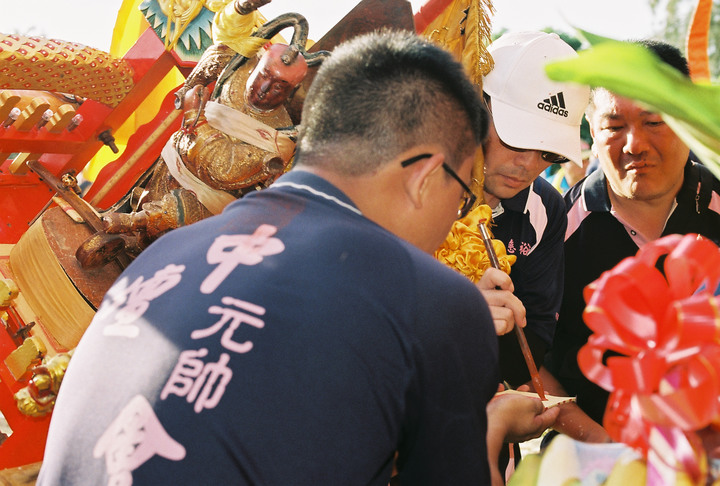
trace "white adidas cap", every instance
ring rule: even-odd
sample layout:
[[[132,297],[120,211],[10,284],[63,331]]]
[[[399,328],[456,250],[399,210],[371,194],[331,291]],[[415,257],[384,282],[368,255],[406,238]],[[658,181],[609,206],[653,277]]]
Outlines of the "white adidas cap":
[[[500,138],[505,144],[519,148],[545,151],[559,154],[582,166],[580,129],[581,121],[590,96],[589,86],[572,83],[563,83],[550,80],[545,73],[545,65],[551,61],[578,56],[573,48],[554,33],[534,32],[507,33],[489,45],[488,49],[494,60],[494,68],[483,80],[483,90],[491,97],[493,122]]]

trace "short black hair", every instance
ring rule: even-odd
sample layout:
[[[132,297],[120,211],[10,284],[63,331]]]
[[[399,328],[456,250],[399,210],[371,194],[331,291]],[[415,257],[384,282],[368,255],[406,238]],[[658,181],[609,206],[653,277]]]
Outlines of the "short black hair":
[[[643,46],[651,51],[656,55],[664,62],[688,77],[690,76],[690,71],[687,59],[682,53],[680,49],[675,46],[663,41],[652,39],[642,39],[633,42]]]
[[[675,69],[687,77],[690,78],[690,73],[688,61],[679,48],[666,42],[654,39],[638,39],[626,41],[630,43],[645,47],[658,57],[662,61]],[[594,100],[596,91],[602,90],[609,91],[603,87],[596,87],[592,89],[589,103],[585,111],[585,117],[588,121],[592,117],[595,110]]]
[[[338,172],[356,175],[370,173],[401,152],[420,143],[439,143],[447,149],[451,164],[456,165],[473,152],[486,136],[488,127],[488,116],[479,97],[479,91],[466,76],[461,65],[446,51],[411,32],[384,30],[360,36],[338,46],[320,68],[307,94],[302,114],[296,158],[298,165],[327,165]],[[347,152],[338,157],[338,150]]]

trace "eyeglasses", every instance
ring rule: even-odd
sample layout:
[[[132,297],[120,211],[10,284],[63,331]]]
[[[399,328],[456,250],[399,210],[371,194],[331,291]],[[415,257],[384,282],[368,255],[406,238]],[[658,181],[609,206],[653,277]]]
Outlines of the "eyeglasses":
[[[541,156],[542,160],[549,163],[556,163],[560,164],[565,163],[569,161],[569,159],[561,155],[552,152],[540,151]],[[518,148],[508,145],[502,141],[498,135],[498,139],[503,147],[515,152],[523,152],[534,151],[531,149],[522,149]]]
[[[458,210],[458,220],[464,217],[469,213],[476,201],[476,197],[470,188],[458,175],[450,166],[443,162],[442,167],[445,171],[447,173],[460,184],[464,191],[463,199]],[[420,160],[432,157],[433,154],[425,153],[412,157],[401,162],[401,166],[404,168]]]

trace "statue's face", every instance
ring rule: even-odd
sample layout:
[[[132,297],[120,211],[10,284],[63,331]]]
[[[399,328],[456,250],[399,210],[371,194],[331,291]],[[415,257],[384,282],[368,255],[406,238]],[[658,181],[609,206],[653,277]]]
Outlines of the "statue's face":
[[[279,72],[266,69],[256,70],[250,76],[246,90],[247,103],[253,108],[260,111],[268,111],[277,108],[287,100],[295,87],[281,76]]]
[[[246,86],[246,101],[253,109],[263,112],[272,110],[282,105],[289,97],[302,80],[307,70],[305,59],[300,55],[289,65],[283,64],[281,57],[287,46],[274,45],[265,52],[257,65],[248,78]]]

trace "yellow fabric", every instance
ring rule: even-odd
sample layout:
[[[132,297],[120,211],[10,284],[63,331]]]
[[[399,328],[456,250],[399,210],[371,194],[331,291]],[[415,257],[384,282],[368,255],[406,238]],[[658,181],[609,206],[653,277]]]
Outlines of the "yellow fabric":
[[[487,50],[487,46],[491,39],[491,26],[490,17],[494,12],[491,0],[454,0],[439,16],[430,23],[423,33],[425,37],[449,51],[462,63],[473,82],[482,87],[482,77],[490,71],[493,66],[492,59]]]
[[[215,44],[221,43],[226,45],[241,55],[248,58],[254,56],[263,45],[269,41],[265,39],[251,36],[254,30],[265,23],[265,19],[257,10],[247,15],[239,15],[234,8],[234,0],[220,0],[208,3],[207,7],[216,14],[213,20],[212,39]]]
[[[205,5],[205,0],[187,0],[178,2],[174,0],[167,2],[160,2],[163,13],[167,15],[167,28],[164,41],[167,50],[171,50],[176,49],[181,36],[190,23],[197,17]]]
[[[490,18],[494,11],[491,0],[453,0],[444,11],[433,20],[423,32],[423,36],[452,53],[457,60],[461,62],[470,79],[481,89],[482,79],[493,67],[493,61],[487,49],[491,39],[491,25]],[[454,223],[450,233],[443,244],[434,254],[437,259],[465,275],[473,282],[479,281],[490,262],[478,228],[479,221],[484,220],[489,223],[492,219],[492,212],[489,206],[481,204],[464,218]],[[478,150],[473,164],[471,188],[478,197],[479,202],[484,202],[483,189],[484,158],[482,150]],[[516,256],[507,254],[504,244],[499,240],[492,239],[492,243],[502,270],[509,274],[511,266],[516,260]]]
[[[482,78],[493,68],[493,61],[486,47],[491,41],[491,25],[490,18],[494,11],[491,0],[453,0],[426,28],[422,33],[423,36],[452,53],[457,60],[461,62],[471,80],[482,89]],[[483,166],[484,160],[482,151],[478,151],[472,173],[472,182],[471,186],[479,201],[483,201],[482,193],[483,181]]]
[[[492,216],[492,209],[486,205],[480,205],[466,216],[454,223],[448,236],[445,241],[435,253],[435,258],[466,276],[473,282],[479,281],[486,269],[491,265],[478,225],[484,219],[486,225]],[[499,240],[493,239],[492,244],[499,261],[501,269],[509,275],[511,266],[516,260],[516,256],[507,254],[504,244]]]

